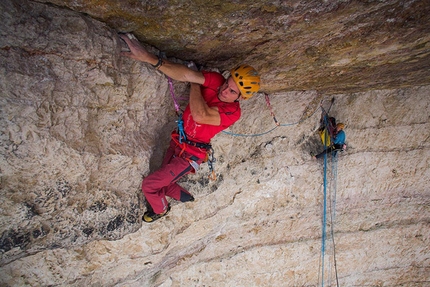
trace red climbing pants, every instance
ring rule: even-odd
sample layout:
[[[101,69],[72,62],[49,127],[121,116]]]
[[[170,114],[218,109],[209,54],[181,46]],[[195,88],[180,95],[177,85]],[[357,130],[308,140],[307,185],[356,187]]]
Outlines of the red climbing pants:
[[[194,161],[199,165],[204,161],[184,151],[181,153],[182,149],[171,139],[170,145],[165,155],[164,159],[160,168],[156,171],[144,178],[142,184],[142,190],[148,202],[155,213],[160,214],[164,212],[168,207],[167,196],[183,202],[189,201],[193,199],[189,192],[176,183],[180,178],[194,170],[190,164],[190,160]]]

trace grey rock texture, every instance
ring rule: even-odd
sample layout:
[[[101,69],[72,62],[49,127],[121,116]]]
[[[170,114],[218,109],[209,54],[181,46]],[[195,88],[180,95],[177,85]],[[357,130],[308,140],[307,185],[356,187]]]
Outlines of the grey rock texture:
[[[229,69],[243,62],[249,63],[261,72],[263,79],[263,90],[269,93],[286,91],[317,90],[329,93],[340,93],[366,91],[373,89],[387,89],[427,84],[430,80],[430,46],[430,6],[427,0],[402,1],[398,0],[366,1],[334,0],[330,1],[310,0],[275,1],[271,0],[258,0],[231,1],[211,0],[177,1],[173,0],[155,1],[65,0],[41,0],[88,14],[106,23],[117,31],[132,32],[141,40],[154,46],[171,56],[186,60],[192,60],[207,66]]]
[[[401,62],[405,69],[392,73],[380,83],[385,89],[374,89],[379,76],[371,69],[363,69],[356,80],[338,82],[342,91],[347,86],[356,92],[329,93],[328,83],[306,85],[306,79],[296,74],[298,83],[288,87],[279,84],[269,96],[271,110],[262,93],[242,103],[243,118],[231,128],[214,139],[217,181],[209,181],[207,164],[197,173],[180,182],[193,193],[197,201],[183,204],[173,201],[171,214],[153,224],[144,224],[140,221],[146,205],[140,190],[141,179],[159,165],[176,117],[167,79],[151,67],[120,56],[121,44],[115,29],[87,15],[59,7],[36,2],[6,0],[1,2],[0,41],[0,169],[1,173],[0,192],[0,286],[319,286],[323,280],[326,286],[336,286],[336,274],[340,286],[426,286],[430,280],[429,230],[430,176],[430,83],[426,63],[428,47],[421,23],[427,19],[420,1],[404,3],[406,14],[421,6],[423,13],[411,15],[409,36],[421,39],[416,51],[401,50],[413,58],[420,52],[422,61]],[[335,101],[330,113],[346,125],[348,149],[339,154],[338,161],[327,160],[327,181],[324,186],[323,161],[314,161],[308,153],[322,149],[317,133],[320,117],[320,104],[327,108],[333,96]],[[366,66],[390,66],[398,53],[396,49],[387,51],[376,58],[366,57]],[[346,2],[335,11],[345,7],[356,13],[355,5],[363,5],[370,10],[401,2]],[[174,82],[175,93],[183,107],[187,101],[188,85]],[[267,81],[271,76],[265,60],[256,61]],[[325,189],[326,193],[326,241],[322,240]],[[324,65],[302,63],[306,69],[321,69],[317,73],[323,73]],[[100,13],[111,10],[109,3],[98,7]],[[269,12],[283,4],[277,2],[265,8]],[[83,12],[82,3],[75,1],[73,9]],[[290,53],[287,45],[279,48],[285,56]],[[230,63],[219,61],[221,72]],[[325,248],[323,269],[321,249],[324,241]],[[296,11],[308,11],[297,2]],[[391,35],[404,33],[403,25]],[[206,63],[216,63],[209,58],[199,58]],[[317,42],[317,35],[303,33]],[[109,24],[120,15],[117,9]],[[285,67],[279,67],[279,73],[290,71]],[[383,26],[380,34],[390,37]],[[373,54],[373,46],[362,53]],[[145,4],[149,10],[161,8]],[[280,125],[274,123],[272,111]]]
[[[141,204],[139,198],[139,182],[148,168],[149,159],[156,144],[154,136],[167,122],[167,118],[159,117],[159,104],[154,100],[166,94],[167,84],[162,76],[156,74],[143,78],[146,67],[122,62],[116,33],[102,24],[77,13],[32,3],[17,5],[12,2],[5,2],[2,10],[4,15],[1,30],[6,32],[1,39],[2,67],[1,96],[2,116],[2,193],[7,211],[3,214],[20,220],[4,225],[2,232],[2,249],[7,255],[3,258],[6,262],[27,253],[33,253],[46,248],[55,248],[84,243],[96,238],[118,239],[125,233],[136,231],[140,226]],[[144,85],[152,86],[148,95]]]

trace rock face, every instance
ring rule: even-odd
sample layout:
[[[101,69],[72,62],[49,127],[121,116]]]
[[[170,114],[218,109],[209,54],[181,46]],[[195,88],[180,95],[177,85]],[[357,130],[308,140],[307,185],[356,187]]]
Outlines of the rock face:
[[[105,22],[118,31],[133,32],[140,39],[175,57],[223,69],[229,69],[242,62],[250,63],[261,72],[263,79],[263,90],[269,93],[286,91],[317,90],[329,93],[340,93],[402,87],[426,84],[430,81],[430,7],[427,0],[407,1],[392,0],[382,1],[354,1],[336,0],[328,1],[310,0],[276,1],[266,0],[224,1],[220,0],[204,1],[124,1],[120,2],[101,0],[94,1],[82,0],[42,0],[85,13]]]
[[[118,40],[116,33],[100,23],[72,12],[32,3],[18,5],[12,2],[5,2],[3,10],[2,31],[7,31],[1,40],[2,66],[2,145],[3,151],[2,186],[6,209],[4,215],[19,219],[20,223],[7,221],[2,238],[2,250],[8,254],[4,258],[6,262],[20,256],[22,252],[33,253],[44,248],[64,247],[73,244],[80,244],[96,238],[117,239],[125,233],[136,231],[140,226],[139,183],[144,173],[148,172],[150,159],[157,144],[157,138],[153,135],[164,136],[167,132],[168,108],[164,108],[167,117],[160,117],[160,107],[168,100],[166,92],[168,86],[164,77],[158,74],[145,72],[147,67],[120,60]]]
[[[264,74],[267,92],[270,84],[277,92],[269,95],[271,110],[262,93],[242,103],[243,118],[234,126],[214,139],[218,180],[209,182],[207,165],[180,183],[196,197],[196,202],[183,204],[173,201],[171,214],[153,224],[142,224],[141,217],[146,207],[140,190],[141,178],[159,166],[176,117],[167,79],[151,67],[120,56],[121,44],[114,29],[84,14],[42,3],[6,0],[1,2],[0,43],[1,94],[0,103],[1,188],[0,219],[0,286],[316,286],[321,284],[347,286],[425,286],[430,280],[429,230],[430,176],[429,135],[430,87],[428,61],[427,6],[418,0],[402,4],[398,1],[322,4],[318,11],[298,2],[289,8],[281,3],[244,10],[242,4],[224,4],[221,9],[242,9],[236,20],[212,17],[220,23],[241,23],[231,34],[221,33],[218,40],[224,47],[229,34],[235,46],[242,41],[244,31],[258,31],[258,22],[245,18],[260,11],[263,24],[271,14],[274,21],[281,21],[281,13],[297,37],[287,45],[275,45],[271,42],[247,41],[252,51],[245,48],[235,54],[226,46],[226,54],[211,54],[212,38],[199,51],[197,60],[225,68],[237,59],[254,61]],[[327,109],[332,98],[336,99],[329,113],[346,124],[348,149],[338,155],[338,162],[329,157],[327,162],[312,160],[308,153],[322,150],[317,133],[322,105]],[[337,34],[336,46],[326,46],[318,33],[329,28],[327,20],[342,26],[360,19],[366,22],[354,29],[363,32],[368,23],[378,23],[381,10],[394,17],[377,31],[369,28],[361,40],[350,34]],[[112,12],[113,6],[98,3],[98,14],[77,0],[68,6],[125,29],[140,25],[119,13],[126,5]],[[280,66],[268,58],[268,47],[277,47],[279,60],[287,56],[297,61],[308,58],[301,68],[289,69],[287,64]],[[165,25],[170,13],[185,13],[167,0],[155,7],[147,3],[143,14],[155,16],[158,9],[169,8],[160,21]],[[322,79],[327,67],[321,59],[333,59],[336,54],[345,76]],[[174,82],[175,94],[183,108],[187,100],[188,84]],[[184,45],[165,49],[175,56],[189,57],[197,49]],[[392,49],[374,51],[370,39],[393,44]],[[292,57],[292,47],[308,50],[303,57]],[[279,31],[265,32],[281,43],[285,40]],[[351,52],[351,62],[344,61],[339,46]],[[164,25],[165,32],[160,41],[178,32]],[[292,85],[285,85],[292,72],[298,78]],[[293,18],[300,11],[307,11],[308,18]],[[216,2],[210,3],[207,11],[215,12]],[[186,41],[200,44],[196,35]],[[310,49],[305,43],[321,43]],[[151,43],[156,37],[145,32]],[[207,36],[210,28],[200,25]],[[362,92],[332,93],[337,90]],[[271,111],[280,125],[275,124]]]

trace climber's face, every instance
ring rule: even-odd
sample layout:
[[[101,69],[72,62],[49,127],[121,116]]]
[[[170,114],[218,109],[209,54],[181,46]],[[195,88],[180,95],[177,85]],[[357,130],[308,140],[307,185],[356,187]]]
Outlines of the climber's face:
[[[220,100],[224,102],[233,102],[237,100],[240,96],[241,95],[239,90],[236,84],[232,78],[233,77],[229,77],[223,85],[219,88],[219,92],[218,96],[219,100]]]

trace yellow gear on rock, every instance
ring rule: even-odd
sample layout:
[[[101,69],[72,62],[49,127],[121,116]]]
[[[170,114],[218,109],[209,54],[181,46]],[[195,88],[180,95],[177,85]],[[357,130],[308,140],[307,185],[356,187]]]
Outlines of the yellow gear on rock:
[[[253,94],[259,91],[260,87],[260,77],[257,71],[252,67],[248,65],[244,64],[239,66],[235,68],[230,71],[232,77],[239,89],[243,98],[248,99],[253,96]]]
[[[329,147],[331,144],[331,140],[330,135],[327,129],[325,127],[323,130],[319,131],[320,136],[322,144],[326,147]]]

